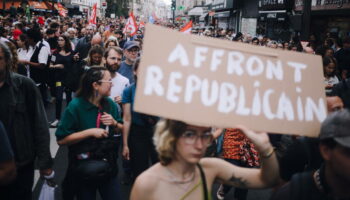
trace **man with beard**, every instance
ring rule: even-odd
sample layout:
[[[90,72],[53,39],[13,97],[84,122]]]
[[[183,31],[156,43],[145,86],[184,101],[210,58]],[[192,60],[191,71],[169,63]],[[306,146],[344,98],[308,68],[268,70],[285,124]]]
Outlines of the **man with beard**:
[[[129,41],[125,43],[124,47],[124,51],[125,61],[122,62],[120,67],[118,71],[120,74],[128,78],[130,83],[131,84],[135,82],[133,71],[133,65],[137,57],[140,50],[139,43],[135,41]]]
[[[109,71],[111,73],[112,81],[111,95],[109,96],[118,104],[122,103],[121,102],[121,96],[124,89],[129,86],[129,80],[125,77],[119,73],[117,72],[121,64],[122,60],[123,52],[121,48],[112,46],[107,49],[104,54],[105,61],[106,65],[106,67]]]
[[[106,62],[106,67],[109,71],[111,73],[112,81],[111,95],[110,96],[116,103],[120,112],[119,111],[120,114],[122,110],[121,107],[122,94],[124,90],[124,89],[130,85],[128,79],[117,72],[119,68],[122,61],[123,52],[121,48],[112,46],[107,49],[106,50],[104,54],[105,64]],[[127,161],[123,159],[122,162],[123,169],[124,171],[123,175],[122,184],[129,184],[131,181],[131,170],[130,163]]]
[[[94,28],[92,25],[88,25],[85,30],[86,30],[85,36],[79,39],[78,43],[77,44],[75,50],[75,54],[74,59],[77,60],[81,60],[87,57],[89,51],[91,47],[91,41],[94,34]]]

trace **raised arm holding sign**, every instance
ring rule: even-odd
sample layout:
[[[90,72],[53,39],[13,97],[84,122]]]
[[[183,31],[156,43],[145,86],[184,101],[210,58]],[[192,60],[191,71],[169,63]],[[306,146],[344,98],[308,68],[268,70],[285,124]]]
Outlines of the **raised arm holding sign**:
[[[320,126],[326,115],[326,110],[324,97],[323,76],[320,57],[274,50],[214,39],[186,35],[152,25],[146,25],[144,52],[138,74],[136,97],[134,109],[139,112],[160,116],[173,120],[164,120],[158,123],[154,138],[160,162],[147,170],[138,177],[132,190],[131,199],[209,199],[210,194],[209,189],[215,180],[220,180],[226,184],[230,184],[242,188],[264,188],[273,186],[278,183],[279,169],[276,157],[266,132],[289,133],[313,136],[317,136]],[[213,137],[209,131],[211,126],[233,127],[237,124],[245,125],[237,126],[255,145],[259,152],[262,164],[260,169],[250,169],[238,167],[220,159],[212,158],[202,158]],[[162,49],[162,51],[154,51],[153,48]],[[255,131],[249,130],[246,126],[250,127]],[[157,46],[151,41],[157,41]]]

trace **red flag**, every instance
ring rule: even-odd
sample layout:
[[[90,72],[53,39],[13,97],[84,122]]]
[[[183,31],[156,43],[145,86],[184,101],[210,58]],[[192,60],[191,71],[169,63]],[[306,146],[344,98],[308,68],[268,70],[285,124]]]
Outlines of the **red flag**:
[[[134,36],[136,33],[138,29],[135,17],[134,18],[133,12],[131,12],[128,19],[123,32],[126,33],[128,31],[130,31],[131,36]]]
[[[97,5],[97,4],[96,2],[93,6],[92,12],[90,17],[89,24],[93,24],[96,25],[97,24],[96,19]]]
[[[57,4],[59,15],[60,15],[64,17],[68,16],[67,15],[67,11],[63,8],[62,4],[58,3]]]
[[[187,34],[190,34],[192,29],[192,21],[190,21],[179,31]]]

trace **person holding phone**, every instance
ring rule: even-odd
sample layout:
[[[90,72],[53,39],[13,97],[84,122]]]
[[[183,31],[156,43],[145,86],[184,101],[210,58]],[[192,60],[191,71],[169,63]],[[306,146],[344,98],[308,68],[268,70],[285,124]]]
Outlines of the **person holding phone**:
[[[97,190],[103,199],[112,199],[116,200],[120,199],[119,188],[117,177],[117,152],[118,138],[115,134],[123,127],[116,105],[113,100],[109,98],[112,85],[111,76],[110,72],[104,67],[92,66],[83,76],[77,93],[77,97],[73,99],[66,109],[60,122],[56,132],[57,142],[60,145],[67,145],[69,150],[68,168],[64,182],[62,187],[64,199],[72,199],[76,194],[78,200],[95,199]]]

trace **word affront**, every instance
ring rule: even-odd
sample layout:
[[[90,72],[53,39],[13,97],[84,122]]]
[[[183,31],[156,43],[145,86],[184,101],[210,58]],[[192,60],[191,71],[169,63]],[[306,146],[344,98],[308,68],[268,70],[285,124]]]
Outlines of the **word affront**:
[[[244,124],[256,130],[272,132],[313,136],[318,136],[320,124],[326,117],[326,109],[324,95],[321,57],[292,52],[281,51],[239,43],[195,36],[189,36],[149,24],[146,28],[145,46],[139,73],[135,105],[137,111],[183,121],[194,124],[211,126],[232,127],[238,124]],[[157,48],[152,40],[157,42]],[[166,38],[172,37],[171,41]]]

